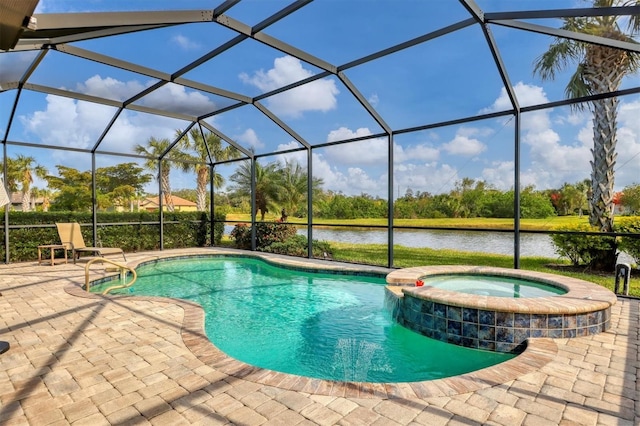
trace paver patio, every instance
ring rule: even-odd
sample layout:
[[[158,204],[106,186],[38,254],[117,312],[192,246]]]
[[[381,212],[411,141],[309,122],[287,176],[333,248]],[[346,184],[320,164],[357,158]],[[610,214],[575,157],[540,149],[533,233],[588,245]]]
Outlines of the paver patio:
[[[116,298],[85,295],[81,289],[85,263],[40,265],[36,261],[0,266],[0,340],[8,341],[12,348],[0,356],[0,425],[33,425],[64,424],[85,425],[118,424],[188,425],[197,424],[278,425],[318,424],[323,425],[461,425],[484,424],[509,425],[640,425],[638,370],[640,359],[638,351],[640,299],[620,298],[612,310],[611,331],[592,336],[541,343],[539,355],[533,350],[532,362],[494,370],[481,378],[438,381],[431,386],[353,387],[317,380],[305,380],[248,367],[219,353],[202,335],[202,315],[198,307],[188,303],[147,298]],[[216,252],[215,248],[127,254],[134,263],[150,256]],[[91,269],[95,278],[103,273],[104,266],[96,264]]]

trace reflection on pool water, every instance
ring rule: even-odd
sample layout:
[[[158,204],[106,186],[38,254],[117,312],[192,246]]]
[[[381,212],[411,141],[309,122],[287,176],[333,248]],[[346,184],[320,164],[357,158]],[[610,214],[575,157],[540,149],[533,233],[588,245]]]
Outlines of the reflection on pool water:
[[[467,348],[425,337],[394,322],[385,306],[385,278],[308,272],[277,267],[259,259],[218,256],[156,262],[138,267],[138,279],[132,287],[119,292],[128,294],[173,297],[198,302],[205,311],[206,331],[209,338],[218,348],[230,356],[252,365],[282,372],[317,378],[344,381],[382,382],[406,382],[421,381],[463,374],[511,359],[514,355]]]
[[[566,290],[549,284],[521,279],[522,278],[481,275],[449,274],[451,275],[436,275],[423,278],[424,285],[451,291],[478,295],[482,295],[495,297],[526,298],[546,297],[562,294],[566,294]]]

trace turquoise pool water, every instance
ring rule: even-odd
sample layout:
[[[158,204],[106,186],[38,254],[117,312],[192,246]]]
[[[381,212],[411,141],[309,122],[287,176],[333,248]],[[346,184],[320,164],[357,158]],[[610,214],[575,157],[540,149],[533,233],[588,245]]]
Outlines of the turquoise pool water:
[[[206,332],[210,340],[221,350],[230,356],[249,364],[282,372],[323,379],[371,382],[412,382],[452,376],[487,367],[510,359],[514,355],[471,349],[445,343],[422,336],[395,323],[385,305],[385,278],[305,272],[275,267],[259,259],[222,257],[164,261],[138,267],[138,279],[133,287],[119,292],[129,294],[173,297],[198,302],[206,313]]]
[[[511,277],[478,275],[454,274],[448,275],[436,275],[423,278],[424,285],[463,293],[496,297],[521,298],[530,298],[554,296],[561,294],[567,294],[566,290],[550,285],[543,283]]]

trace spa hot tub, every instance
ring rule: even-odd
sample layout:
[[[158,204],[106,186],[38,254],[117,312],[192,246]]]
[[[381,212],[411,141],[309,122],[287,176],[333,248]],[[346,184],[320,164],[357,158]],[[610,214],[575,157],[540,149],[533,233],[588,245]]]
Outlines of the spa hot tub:
[[[401,325],[432,338],[463,346],[502,352],[518,352],[529,338],[541,337],[556,338],[569,338],[594,334],[607,330],[610,326],[611,308],[617,301],[615,294],[606,288],[583,280],[552,274],[504,268],[452,265],[408,268],[394,271],[387,275],[387,297],[393,301],[393,316]],[[523,287],[530,285],[536,290],[533,297],[520,297]],[[455,281],[456,275],[465,282],[459,285]],[[491,280],[509,285],[496,286]],[[416,281],[422,281],[423,285],[416,287]],[[542,289],[548,293],[539,294],[538,289]],[[429,285],[431,279],[438,285]]]

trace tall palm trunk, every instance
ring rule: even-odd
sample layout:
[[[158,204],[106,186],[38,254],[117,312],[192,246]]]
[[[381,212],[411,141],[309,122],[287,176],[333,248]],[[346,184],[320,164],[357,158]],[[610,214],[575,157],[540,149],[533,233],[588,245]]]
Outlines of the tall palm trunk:
[[[590,215],[589,219],[591,224],[598,227],[604,232],[611,232],[613,228],[614,167],[616,162],[617,154],[615,149],[617,141],[616,130],[616,122],[618,101],[615,97],[594,102],[594,120],[593,124],[594,134],[594,144],[592,149],[591,174],[592,184],[591,188]]]
[[[169,171],[164,169],[161,176],[161,185],[164,198],[164,202],[169,212],[174,212],[174,205],[170,186]]]
[[[208,166],[200,166],[197,170],[196,206],[198,211],[206,211],[206,200],[207,196],[206,191],[207,185],[209,178],[209,171]]]
[[[611,232],[613,228],[613,222],[614,168],[617,156],[616,152],[617,134],[616,136],[618,99],[614,97],[593,101],[593,127],[594,133],[591,165],[592,169],[591,181],[590,222],[593,226],[597,226],[604,232]],[[600,46],[593,46],[587,49],[584,66],[584,77],[594,93],[606,93],[618,90],[627,69],[628,54],[621,50]],[[604,35],[617,38],[615,33]]]
[[[29,212],[31,209],[31,189],[29,188],[30,189],[25,189],[22,194],[22,211],[25,212]]]
[[[590,223],[604,232],[612,232],[614,220],[614,171],[617,155],[616,151],[617,137],[617,117],[618,101],[616,97],[592,101],[593,111],[593,126],[594,132],[591,167],[592,171],[591,178]],[[629,53],[620,50],[601,46],[592,46],[586,50],[584,69],[584,77],[591,89],[592,93],[608,93],[618,90],[622,80],[629,67]],[[617,245],[615,239],[611,238],[607,247],[594,254],[590,265],[596,269],[613,270],[617,261]],[[620,39],[620,34],[612,32],[604,36]]]

